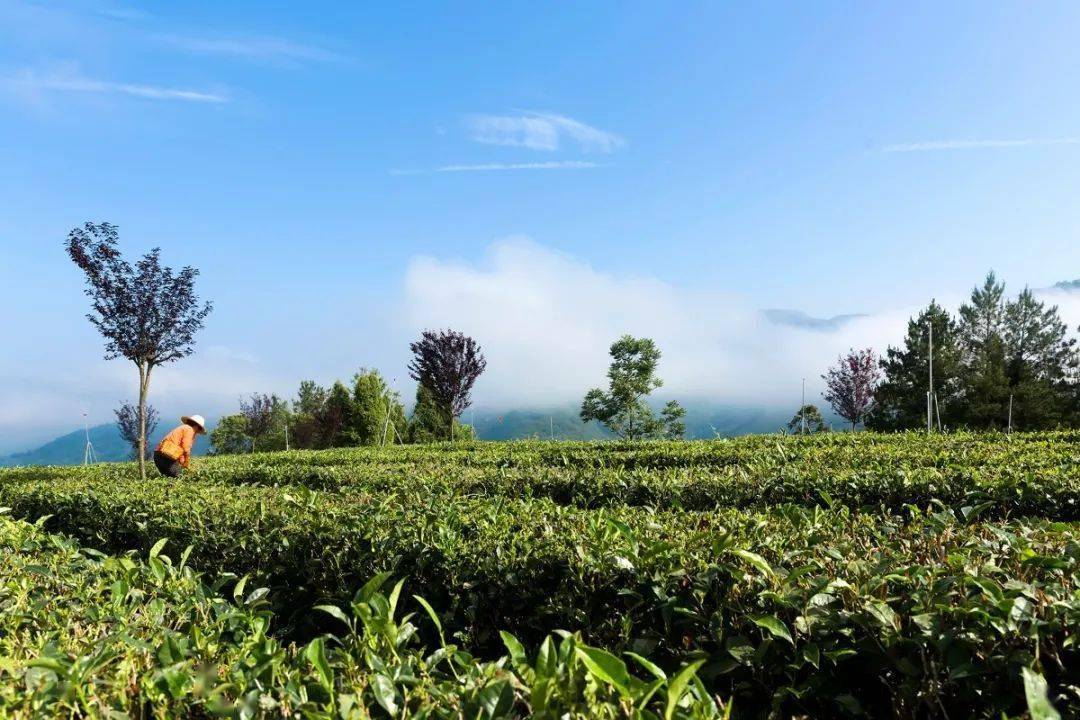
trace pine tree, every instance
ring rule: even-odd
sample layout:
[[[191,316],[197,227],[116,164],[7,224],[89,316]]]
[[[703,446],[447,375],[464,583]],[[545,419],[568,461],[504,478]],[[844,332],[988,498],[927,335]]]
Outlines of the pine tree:
[[[1068,337],[1068,328],[1060,318],[1056,306],[1049,307],[1036,299],[1030,289],[1026,288],[1014,300],[1006,304],[1004,326],[1006,376],[1010,393],[1013,397],[1013,426],[1025,429],[1036,429],[1054,427],[1067,420],[1072,387],[1068,384],[1077,367],[1077,354],[1076,341]]]
[[[964,409],[962,399],[961,352],[957,336],[957,324],[946,309],[933,301],[915,317],[909,320],[903,348],[889,347],[880,363],[886,377],[875,393],[876,406],[866,425],[873,430],[901,430],[925,427],[927,406],[926,399],[929,376],[929,327],[933,327],[933,358],[934,388],[943,426],[953,426],[964,418]]]
[[[962,355],[962,376],[964,413],[963,422],[969,426],[978,428],[1003,427],[1007,420],[1009,390],[1006,372],[1004,283],[999,282],[992,270],[986,277],[982,286],[974,288],[969,302],[960,307],[959,339]]]

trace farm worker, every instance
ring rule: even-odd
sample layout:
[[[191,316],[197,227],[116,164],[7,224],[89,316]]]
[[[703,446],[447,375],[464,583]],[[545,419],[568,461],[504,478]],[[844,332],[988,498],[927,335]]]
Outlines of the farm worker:
[[[181,424],[169,432],[158,445],[154,453],[154,462],[159,471],[164,475],[175,478],[181,474],[181,470],[189,467],[191,455],[196,435],[206,433],[204,418],[199,414],[181,417]]]

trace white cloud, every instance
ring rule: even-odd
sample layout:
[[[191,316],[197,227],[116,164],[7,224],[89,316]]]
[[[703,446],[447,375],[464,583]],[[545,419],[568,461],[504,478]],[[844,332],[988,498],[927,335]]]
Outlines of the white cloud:
[[[0,367],[4,381],[0,386],[0,455],[29,448],[82,426],[82,412],[87,412],[89,423],[95,425],[114,421],[112,410],[123,402],[137,400],[137,372],[133,364],[124,360],[105,361],[101,359],[41,372],[32,367],[18,368]],[[167,364],[155,369],[152,375],[149,401],[167,418],[197,411],[209,418],[236,411],[240,397],[258,390],[291,398],[299,379],[286,376],[248,351],[218,345],[207,347],[180,362]]]
[[[196,37],[176,35],[163,35],[159,38],[166,43],[191,53],[228,56],[254,60],[271,60],[295,62],[327,62],[344,60],[343,56],[322,48],[273,37]]]
[[[1062,320],[1068,325],[1070,332],[1080,330],[1080,290],[1069,290],[1058,288],[1035,289],[1036,298],[1048,305],[1056,305]]]
[[[74,74],[41,74],[31,71],[24,72],[6,80],[7,84],[31,90],[79,92],[101,94],[117,94],[153,100],[181,101],[207,103],[222,103],[227,101],[227,97],[219,93],[196,90],[149,85],[125,83],[93,79]]]
[[[807,378],[808,393],[817,398],[819,375],[848,347],[873,347],[879,351],[902,338],[907,319],[917,308],[899,308],[894,312],[852,319],[829,334],[771,323],[760,310],[741,297],[716,293],[693,293],[649,277],[622,277],[602,272],[575,258],[538,245],[523,237],[496,242],[483,263],[475,264],[420,257],[411,262],[406,279],[407,314],[415,332],[425,328],[452,327],[478,338],[488,358],[488,369],[477,385],[477,401],[489,405],[553,404],[579,399],[588,388],[604,384],[609,344],[623,333],[653,337],[663,352],[659,370],[667,395],[703,397],[760,405],[791,404],[798,395],[802,377]]]
[[[540,112],[525,112],[515,115],[471,115],[464,119],[473,140],[486,144],[524,147],[536,150],[553,151],[560,149],[567,142],[575,143],[582,152],[593,152],[610,153],[624,144],[623,139],[616,134],[601,130],[574,119],[556,113]]]
[[[465,165],[449,165],[436,168],[435,172],[462,172],[485,171],[523,170],[536,169],[585,169],[599,167],[596,163],[584,161],[550,161],[548,162],[526,163],[500,163]]]
[[[1080,145],[1080,137],[1062,137],[1060,138],[1034,138],[971,140],[952,140],[930,141],[901,144],[892,144],[882,147],[883,152],[915,152],[974,149],[1024,147],[1037,146]]]
[[[580,169],[589,169],[603,167],[595,162],[570,160],[568,161],[553,161],[522,163],[492,163],[447,165],[428,170],[392,169],[389,174],[399,176],[425,174],[430,172],[439,173],[481,172],[525,170]]]

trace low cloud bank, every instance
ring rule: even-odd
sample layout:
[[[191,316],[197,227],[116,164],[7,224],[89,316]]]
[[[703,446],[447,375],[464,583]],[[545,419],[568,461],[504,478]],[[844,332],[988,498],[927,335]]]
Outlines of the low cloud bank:
[[[407,313],[413,328],[454,327],[479,339],[488,357],[488,370],[476,388],[477,401],[486,405],[552,404],[580,398],[588,388],[604,384],[609,343],[624,333],[654,338],[663,352],[659,373],[665,380],[664,394],[758,405],[797,404],[802,378],[807,378],[807,399],[820,399],[819,377],[840,353],[853,346],[879,349],[901,340],[908,317],[916,307],[870,316],[850,316],[817,322],[797,311],[788,314],[766,313],[736,295],[690,292],[647,277],[616,276],[593,268],[578,259],[519,237],[496,242],[480,264],[424,257],[413,260],[406,275]],[[780,322],[776,319],[804,318],[802,323]]]

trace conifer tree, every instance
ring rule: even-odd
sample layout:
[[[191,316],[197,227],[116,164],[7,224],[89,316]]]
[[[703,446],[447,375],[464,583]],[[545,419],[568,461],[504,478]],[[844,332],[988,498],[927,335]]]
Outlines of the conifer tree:
[[[1008,388],[1004,335],[1005,305],[1004,299],[1005,285],[998,281],[992,270],[986,277],[982,286],[974,288],[969,301],[960,307],[959,337],[962,354],[964,423],[974,428],[1003,427],[1007,420]]]
[[[945,308],[933,301],[915,317],[909,320],[903,348],[889,346],[881,362],[884,378],[876,393],[876,406],[866,425],[875,430],[901,430],[925,427],[930,363],[929,328],[933,327],[933,360],[934,388],[943,425],[954,426],[962,421],[964,414],[962,398],[961,352],[957,337],[957,324]]]
[[[1013,426],[1025,429],[1037,429],[1054,427],[1066,421],[1071,398],[1069,382],[1077,368],[1077,351],[1075,339],[1069,338],[1067,325],[1060,319],[1056,305],[1048,307],[1036,299],[1030,289],[1025,288],[1016,298],[1005,305],[1004,334],[1006,373],[1009,394],[1013,396]]]

